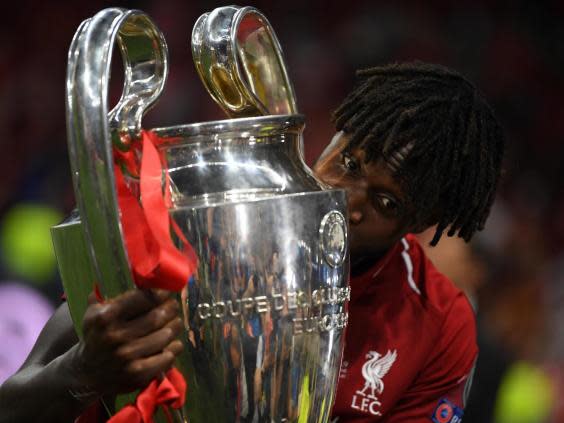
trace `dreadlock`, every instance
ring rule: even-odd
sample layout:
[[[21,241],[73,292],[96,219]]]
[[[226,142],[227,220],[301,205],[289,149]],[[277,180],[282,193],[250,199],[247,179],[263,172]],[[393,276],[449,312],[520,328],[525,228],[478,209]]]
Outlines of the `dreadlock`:
[[[360,82],[333,114],[333,120],[337,129],[350,135],[349,149],[360,147],[365,151],[366,163],[381,157],[388,162],[406,189],[410,202],[416,208],[414,219],[421,223],[434,217],[437,228],[430,245],[436,245],[446,229],[448,236],[457,235],[468,242],[476,231],[482,230],[490,211],[499,179],[504,146],[504,137],[501,127],[485,99],[469,81],[459,74],[442,66],[416,62],[378,67],[357,71]]]

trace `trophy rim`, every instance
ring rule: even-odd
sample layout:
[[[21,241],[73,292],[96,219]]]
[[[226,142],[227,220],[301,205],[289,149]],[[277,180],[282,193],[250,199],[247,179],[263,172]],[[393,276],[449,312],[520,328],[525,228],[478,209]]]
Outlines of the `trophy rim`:
[[[256,136],[265,137],[282,133],[288,133],[288,129],[295,128],[296,132],[301,133],[305,127],[305,116],[301,114],[291,114],[287,115],[271,115],[218,120],[154,128],[151,131],[164,138],[207,136],[214,136],[231,132],[250,132],[247,136]],[[168,142],[163,142],[164,146],[177,141],[172,139]],[[191,142],[184,138],[183,142]]]

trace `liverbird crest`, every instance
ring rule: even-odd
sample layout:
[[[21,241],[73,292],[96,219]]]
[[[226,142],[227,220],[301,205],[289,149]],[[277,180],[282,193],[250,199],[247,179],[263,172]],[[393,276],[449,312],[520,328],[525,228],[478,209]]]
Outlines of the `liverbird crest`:
[[[376,394],[381,394],[384,389],[383,377],[387,374],[397,357],[397,351],[388,350],[385,356],[381,356],[377,351],[369,351],[366,357],[368,359],[362,368],[362,374],[365,380],[365,384],[362,390],[356,392],[357,393],[375,400],[377,399]],[[370,392],[367,396],[366,391],[370,388]]]

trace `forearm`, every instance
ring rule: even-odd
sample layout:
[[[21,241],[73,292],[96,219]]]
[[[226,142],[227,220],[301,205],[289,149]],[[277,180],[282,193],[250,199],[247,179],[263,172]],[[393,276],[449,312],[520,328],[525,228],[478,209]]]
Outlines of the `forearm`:
[[[76,398],[76,393],[83,393],[88,389],[81,380],[80,373],[74,364],[77,347],[77,344],[65,353],[45,365],[33,364],[26,367],[5,382],[0,388],[0,423],[32,421],[37,423],[46,422],[72,422],[91,404],[97,400],[97,395],[90,395],[86,398]]]

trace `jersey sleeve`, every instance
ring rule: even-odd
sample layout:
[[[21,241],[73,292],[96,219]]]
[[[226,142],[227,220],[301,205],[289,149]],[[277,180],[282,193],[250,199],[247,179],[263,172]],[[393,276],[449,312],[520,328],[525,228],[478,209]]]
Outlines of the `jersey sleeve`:
[[[449,311],[446,315],[435,344],[436,345],[423,369],[412,385],[386,416],[380,421],[388,423],[422,423],[427,422],[442,423],[461,423],[465,404],[472,381],[473,371],[477,357],[478,351],[476,340],[476,326],[473,310],[464,294],[460,293],[455,298]]]

